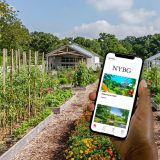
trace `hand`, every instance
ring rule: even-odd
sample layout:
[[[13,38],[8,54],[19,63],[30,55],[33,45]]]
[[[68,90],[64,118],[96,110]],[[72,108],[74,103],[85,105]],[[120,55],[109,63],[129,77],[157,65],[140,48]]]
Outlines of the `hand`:
[[[146,81],[142,80],[139,85],[138,92],[139,97],[135,112],[132,117],[131,120],[128,134],[125,140],[123,140],[119,138],[111,138],[111,140],[115,146],[117,150],[123,159],[128,160],[156,160],[158,159],[157,148],[154,141],[153,124],[153,117],[151,108],[150,99],[148,91]],[[96,92],[92,92],[94,93],[90,93],[89,97],[91,101],[94,101],[96,97]],[[94,110],[94,105],[92,102],[88,107],[89,112]]]

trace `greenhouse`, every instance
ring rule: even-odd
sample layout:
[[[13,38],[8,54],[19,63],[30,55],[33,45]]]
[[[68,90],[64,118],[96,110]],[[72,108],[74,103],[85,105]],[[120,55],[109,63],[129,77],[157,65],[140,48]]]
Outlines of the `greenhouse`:
[[[159,51],[156,55],[152,56],[145,60],[144,65],[144,67],[148,69],[149,68],[153,66],[155,66],[160,67],[160,53]]]

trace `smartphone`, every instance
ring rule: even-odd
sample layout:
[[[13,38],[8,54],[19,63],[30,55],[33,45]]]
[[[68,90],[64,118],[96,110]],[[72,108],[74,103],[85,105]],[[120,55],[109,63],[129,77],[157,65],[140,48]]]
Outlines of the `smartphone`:
[[[136,95],[141,73],[142,71],[143,61],[141,58],[132,56],[116,54],[114,53],[108,53],[105,58],[105,60],[99,84],[98,91],[96,98],[95,105],[95,109],[92,116],[91,123],[91,130],[96,132],[103,133],[117,137],[122,138],[126,138],[131,118],[135,103]]]

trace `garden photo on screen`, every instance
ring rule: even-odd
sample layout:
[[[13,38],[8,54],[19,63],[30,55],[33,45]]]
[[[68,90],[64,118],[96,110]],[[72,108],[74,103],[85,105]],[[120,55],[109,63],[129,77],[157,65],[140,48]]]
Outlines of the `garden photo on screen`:
[[[97,107],[96,113],[94,121],[95,122],[109,125],[122,128],[126,128],[127,120],[128,120],[129,110],[124,109],[120,108],[112,107],[104,105],[98,104]]]
[[[101,85],[101,90],[104,92],[108,92],[110,93],[124,96],[133,97],[134,89],[136,83],[136,79],[120,76],[108,74],[105,74],[103,80],[102,87]]]

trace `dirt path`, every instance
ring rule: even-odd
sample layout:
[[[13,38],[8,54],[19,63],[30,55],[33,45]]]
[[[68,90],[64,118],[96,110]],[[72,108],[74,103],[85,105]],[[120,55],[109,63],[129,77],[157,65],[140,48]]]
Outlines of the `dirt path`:
[[[74,126],[74,122],[82,115],[89,101],[88,98],[88,94],[92,91],[96,89],[97,83],[93,83],[95,84],[89,85],[86,89],[86,91],[78,91],[76,95],[77,95],[75,102],[64,111],[60,114],[55,116],[53,122],[46,127],[31,143],[29,143],[27,147],[23,150],[15,157],[14,156],[13,160],[61,160],[65,159],[63,151],[65,147],[68,140],[68,135],[69,137],[70,132]]]

